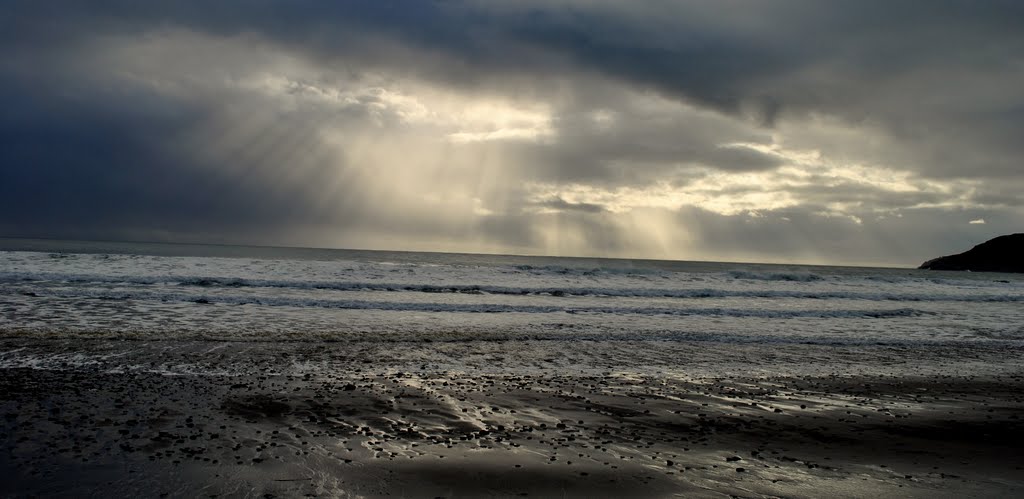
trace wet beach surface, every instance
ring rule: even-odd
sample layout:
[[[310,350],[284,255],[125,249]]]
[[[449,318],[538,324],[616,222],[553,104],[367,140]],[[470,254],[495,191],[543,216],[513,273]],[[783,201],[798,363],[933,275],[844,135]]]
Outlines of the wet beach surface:
[[[606,496],[809,497],[832,496],[1005,497],[1024,492],[1024,373],[1016,360],[1021,352],[973,347],[970,353],[930,349],[915,356],[894,348],[859,348],[846,358],[837,350],[795,345],[775,350],[777,361],[743,370],[757,352],[728,347],[735,364],[717,370],[686,359],[728,357],[711,345],[666,344],[632,360],[609,344],[503,342],[496,344],[277,343],[84,341],[7,338],[0,345],[0,496],[258,497],[331,496],[351,497]],[[834,362],[791,365],[796,358],[815,359],[832,351]],[[990,367],[979,374],[971,362]]]

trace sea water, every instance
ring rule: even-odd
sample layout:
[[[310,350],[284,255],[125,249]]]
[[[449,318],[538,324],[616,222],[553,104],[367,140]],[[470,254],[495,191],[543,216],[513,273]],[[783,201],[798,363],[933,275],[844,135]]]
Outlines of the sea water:
[[[1022,345],[1024,341],[1024,277],[986,273],[953,273],[904,269],[432,253],[136,243],[108,243],[1,239],[0,245],[0,333],[128,339],[335,342],[472,342],[518,340],[573,342],[635,342],[650,341],[750,345],[808,344],[817,345]]]

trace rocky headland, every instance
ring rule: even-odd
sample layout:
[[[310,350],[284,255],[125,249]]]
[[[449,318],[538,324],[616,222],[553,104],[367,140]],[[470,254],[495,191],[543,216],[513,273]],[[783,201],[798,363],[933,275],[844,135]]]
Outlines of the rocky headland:
[[[965,252],[933,259],[922,264],[919,268],[933,270],[945,270],[1024,273],[1024,233],[1013,234],[1000,236],[980,244]]]

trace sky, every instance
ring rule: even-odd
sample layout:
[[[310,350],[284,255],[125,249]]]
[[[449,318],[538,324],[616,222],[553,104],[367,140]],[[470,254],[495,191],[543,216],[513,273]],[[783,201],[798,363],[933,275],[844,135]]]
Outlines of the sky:
[[[699,260],[914,266],[932,257],[962,251],[992,237],[1024,229],[1024,1],[772,0],[642,1],[564,0],[323,1],[303,0],[6,1],[0,31],[0,236]]]

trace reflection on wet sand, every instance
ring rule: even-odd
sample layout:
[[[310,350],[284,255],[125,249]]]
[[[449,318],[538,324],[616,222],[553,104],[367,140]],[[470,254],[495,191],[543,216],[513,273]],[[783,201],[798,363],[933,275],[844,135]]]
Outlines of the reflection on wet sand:
[[[66,365],[64,369],[0,368],[0,469],[8,478],[0,488],[2,495],[72,495],[99,493],[189,496],[199,495],[466,496],[621,496],[708,495],[858,496],[888,494],[932,496],[1009,495],[1024,488],[1024,472],[1016,455],[1024,440],[1024,378],[1018,373],[919,377],[877,374],[794,376],[667,376],[627,370],[598,373],[560,369],[517,372],[418,369],[399,372],[382,357],[350,358],[344,344],[326,347],[278,344],[274,354],[253,355],[244,344],[174,350],[167,345],[134,346],[130,355],[111,355],[111,345],[96,343],[93,361]],[[4,351],[41,353],[55,345],[27,340],[5,340]],[[195,372],[168,372],[167,363],[182,366],[187,360]]]

